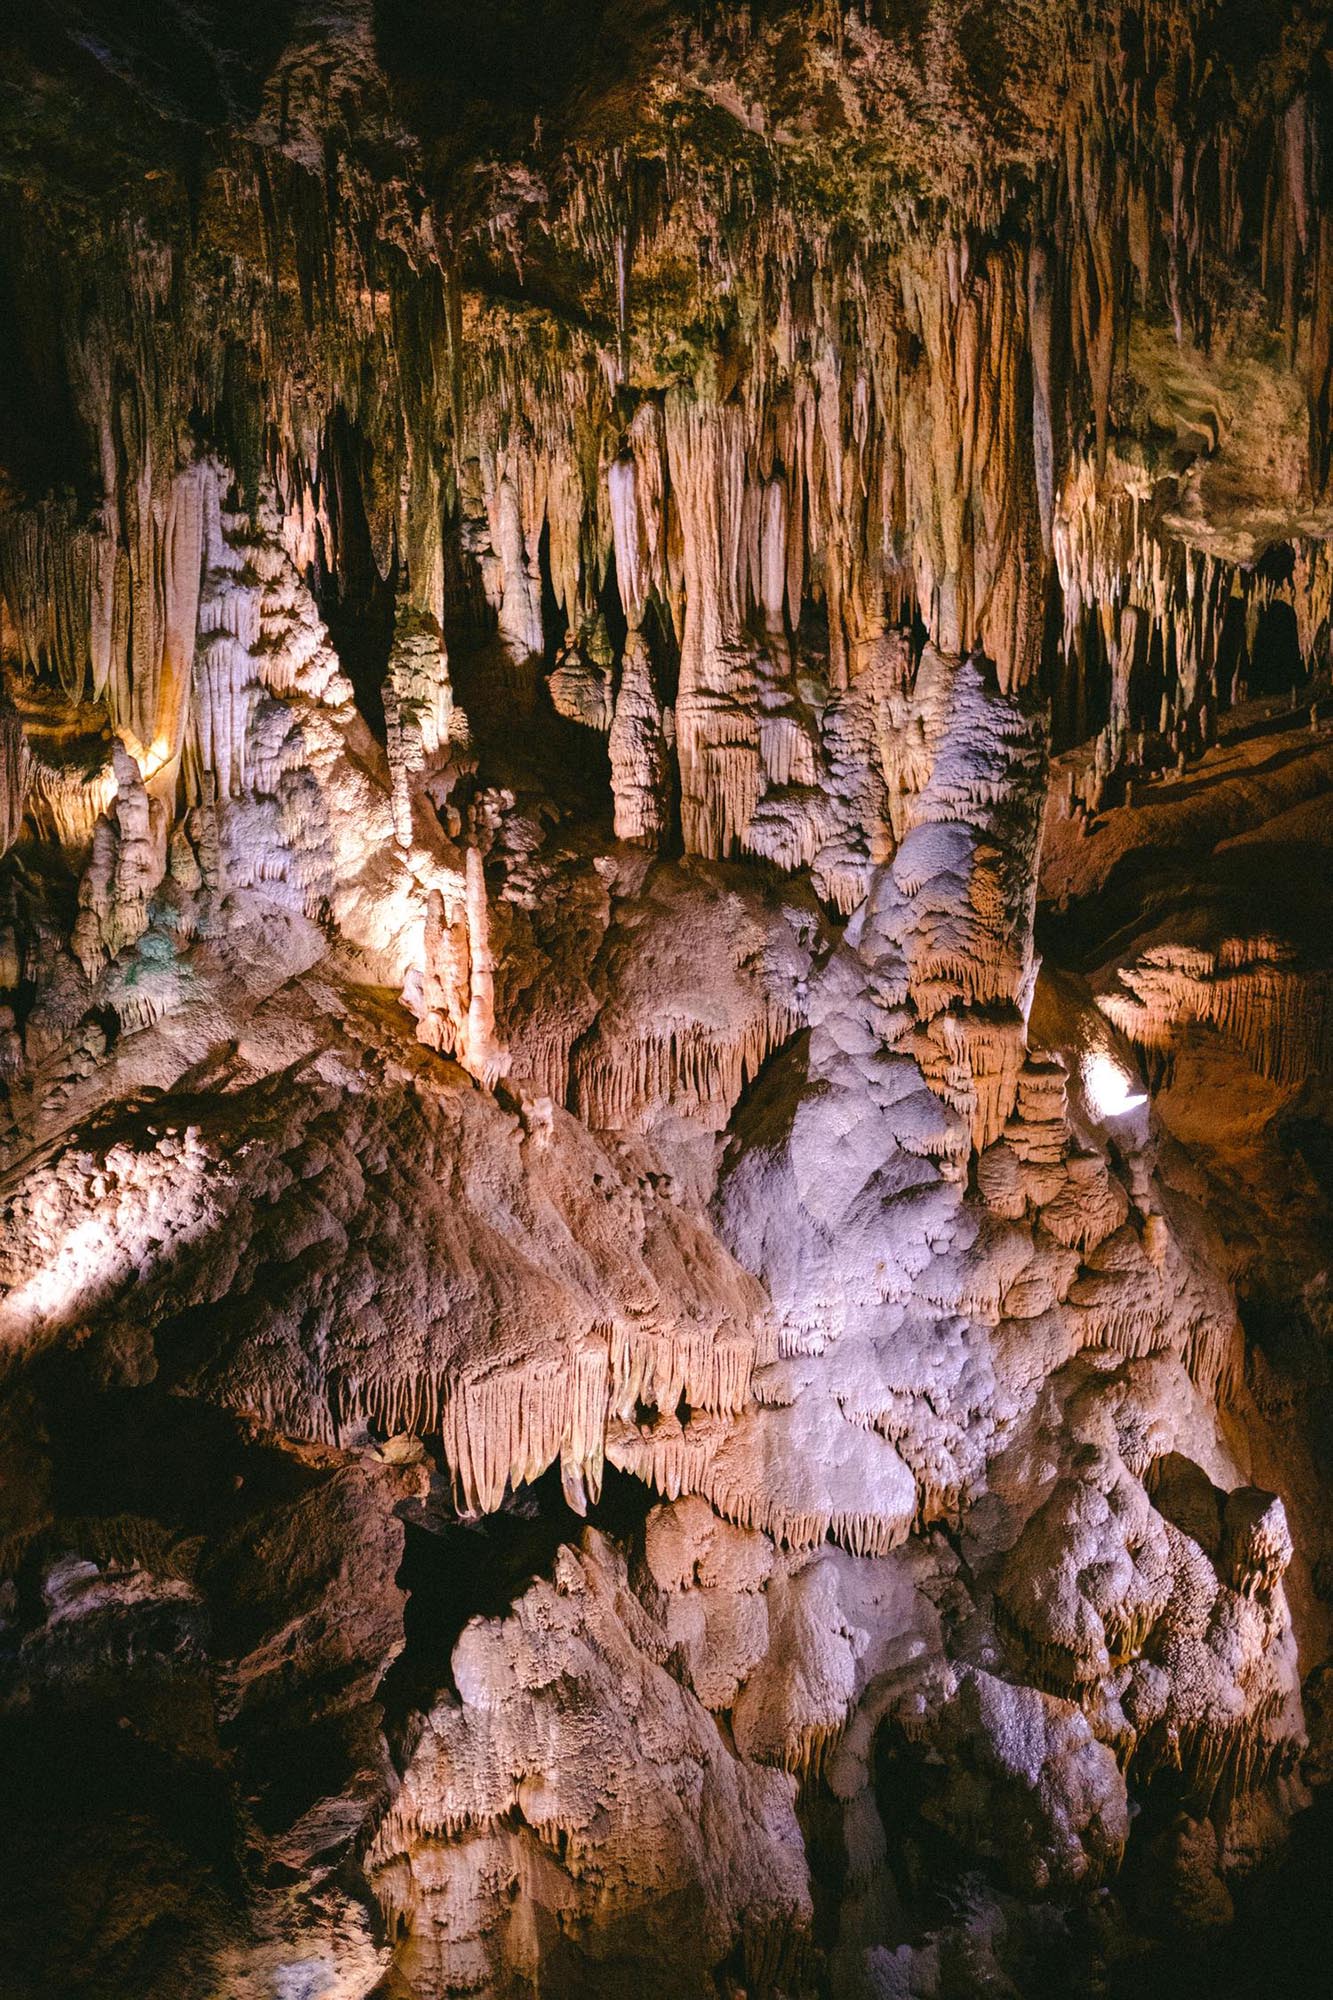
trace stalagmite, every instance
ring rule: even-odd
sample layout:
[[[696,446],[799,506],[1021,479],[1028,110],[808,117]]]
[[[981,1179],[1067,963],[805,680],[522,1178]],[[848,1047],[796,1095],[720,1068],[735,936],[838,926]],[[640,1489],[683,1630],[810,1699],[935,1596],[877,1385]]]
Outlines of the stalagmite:
[[[669,827],[669,740],[665,715],[655,692],[650,647],[641,629],[632,629],[627,637],[609,733],[615,833],[618,838],[651,847],[660,846]]]

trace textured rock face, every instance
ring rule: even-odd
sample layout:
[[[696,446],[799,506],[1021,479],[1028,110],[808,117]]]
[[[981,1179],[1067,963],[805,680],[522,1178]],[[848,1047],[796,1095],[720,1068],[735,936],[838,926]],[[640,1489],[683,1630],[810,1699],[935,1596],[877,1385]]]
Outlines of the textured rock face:
[[[1316,1991],[1329,1739],[1333,961],[1329,952],[1333,123],[1326,8],[1197,4],[467,8],[421,0],[136,10],[57,1],[0,33],[0,1452],[0,1986],[24,2000],[444,2000],[447,1995],[852,2000]]]

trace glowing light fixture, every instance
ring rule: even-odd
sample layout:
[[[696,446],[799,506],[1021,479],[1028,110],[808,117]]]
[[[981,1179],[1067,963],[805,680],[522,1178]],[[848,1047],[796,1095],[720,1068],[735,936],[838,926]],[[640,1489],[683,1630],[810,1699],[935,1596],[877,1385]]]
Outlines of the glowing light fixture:
[[[1147,1104],[1147,1093],[1133,1089],[1135,1080],[1117,1059],[1106,1051],[1099,1050],[1085,1055],[1081,1063],[1083,1086],[1089,1108],[1097,1119],[1104,1120],[1122,1116]]]

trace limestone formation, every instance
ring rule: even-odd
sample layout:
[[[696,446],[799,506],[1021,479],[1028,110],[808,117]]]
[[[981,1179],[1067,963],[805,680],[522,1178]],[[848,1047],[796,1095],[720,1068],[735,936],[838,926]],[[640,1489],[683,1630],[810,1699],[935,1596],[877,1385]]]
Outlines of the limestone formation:
[[[445,0],[209,0],[154,10],[56,0],[0,28],[0,1663],[0,1986],[20,2000],[612,2000],[941,2000],[1320,1990],[1330,1752],[1333,926],[1333,106],[1328,5],[1194,0],[454,7]]]

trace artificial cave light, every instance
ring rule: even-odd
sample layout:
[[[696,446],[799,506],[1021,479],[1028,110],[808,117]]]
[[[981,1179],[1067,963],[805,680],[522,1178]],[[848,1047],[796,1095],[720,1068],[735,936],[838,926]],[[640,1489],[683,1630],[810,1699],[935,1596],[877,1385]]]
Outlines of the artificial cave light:
[[[1135,1080],[1122,1064],[1109,1052],[1097,1050],[1084,1057],[1080,1066],[1082,1081],[1089,1108],[1098,1120],[1117,1119],[1147,1104],[1147,1094],[1134,1088]]]

